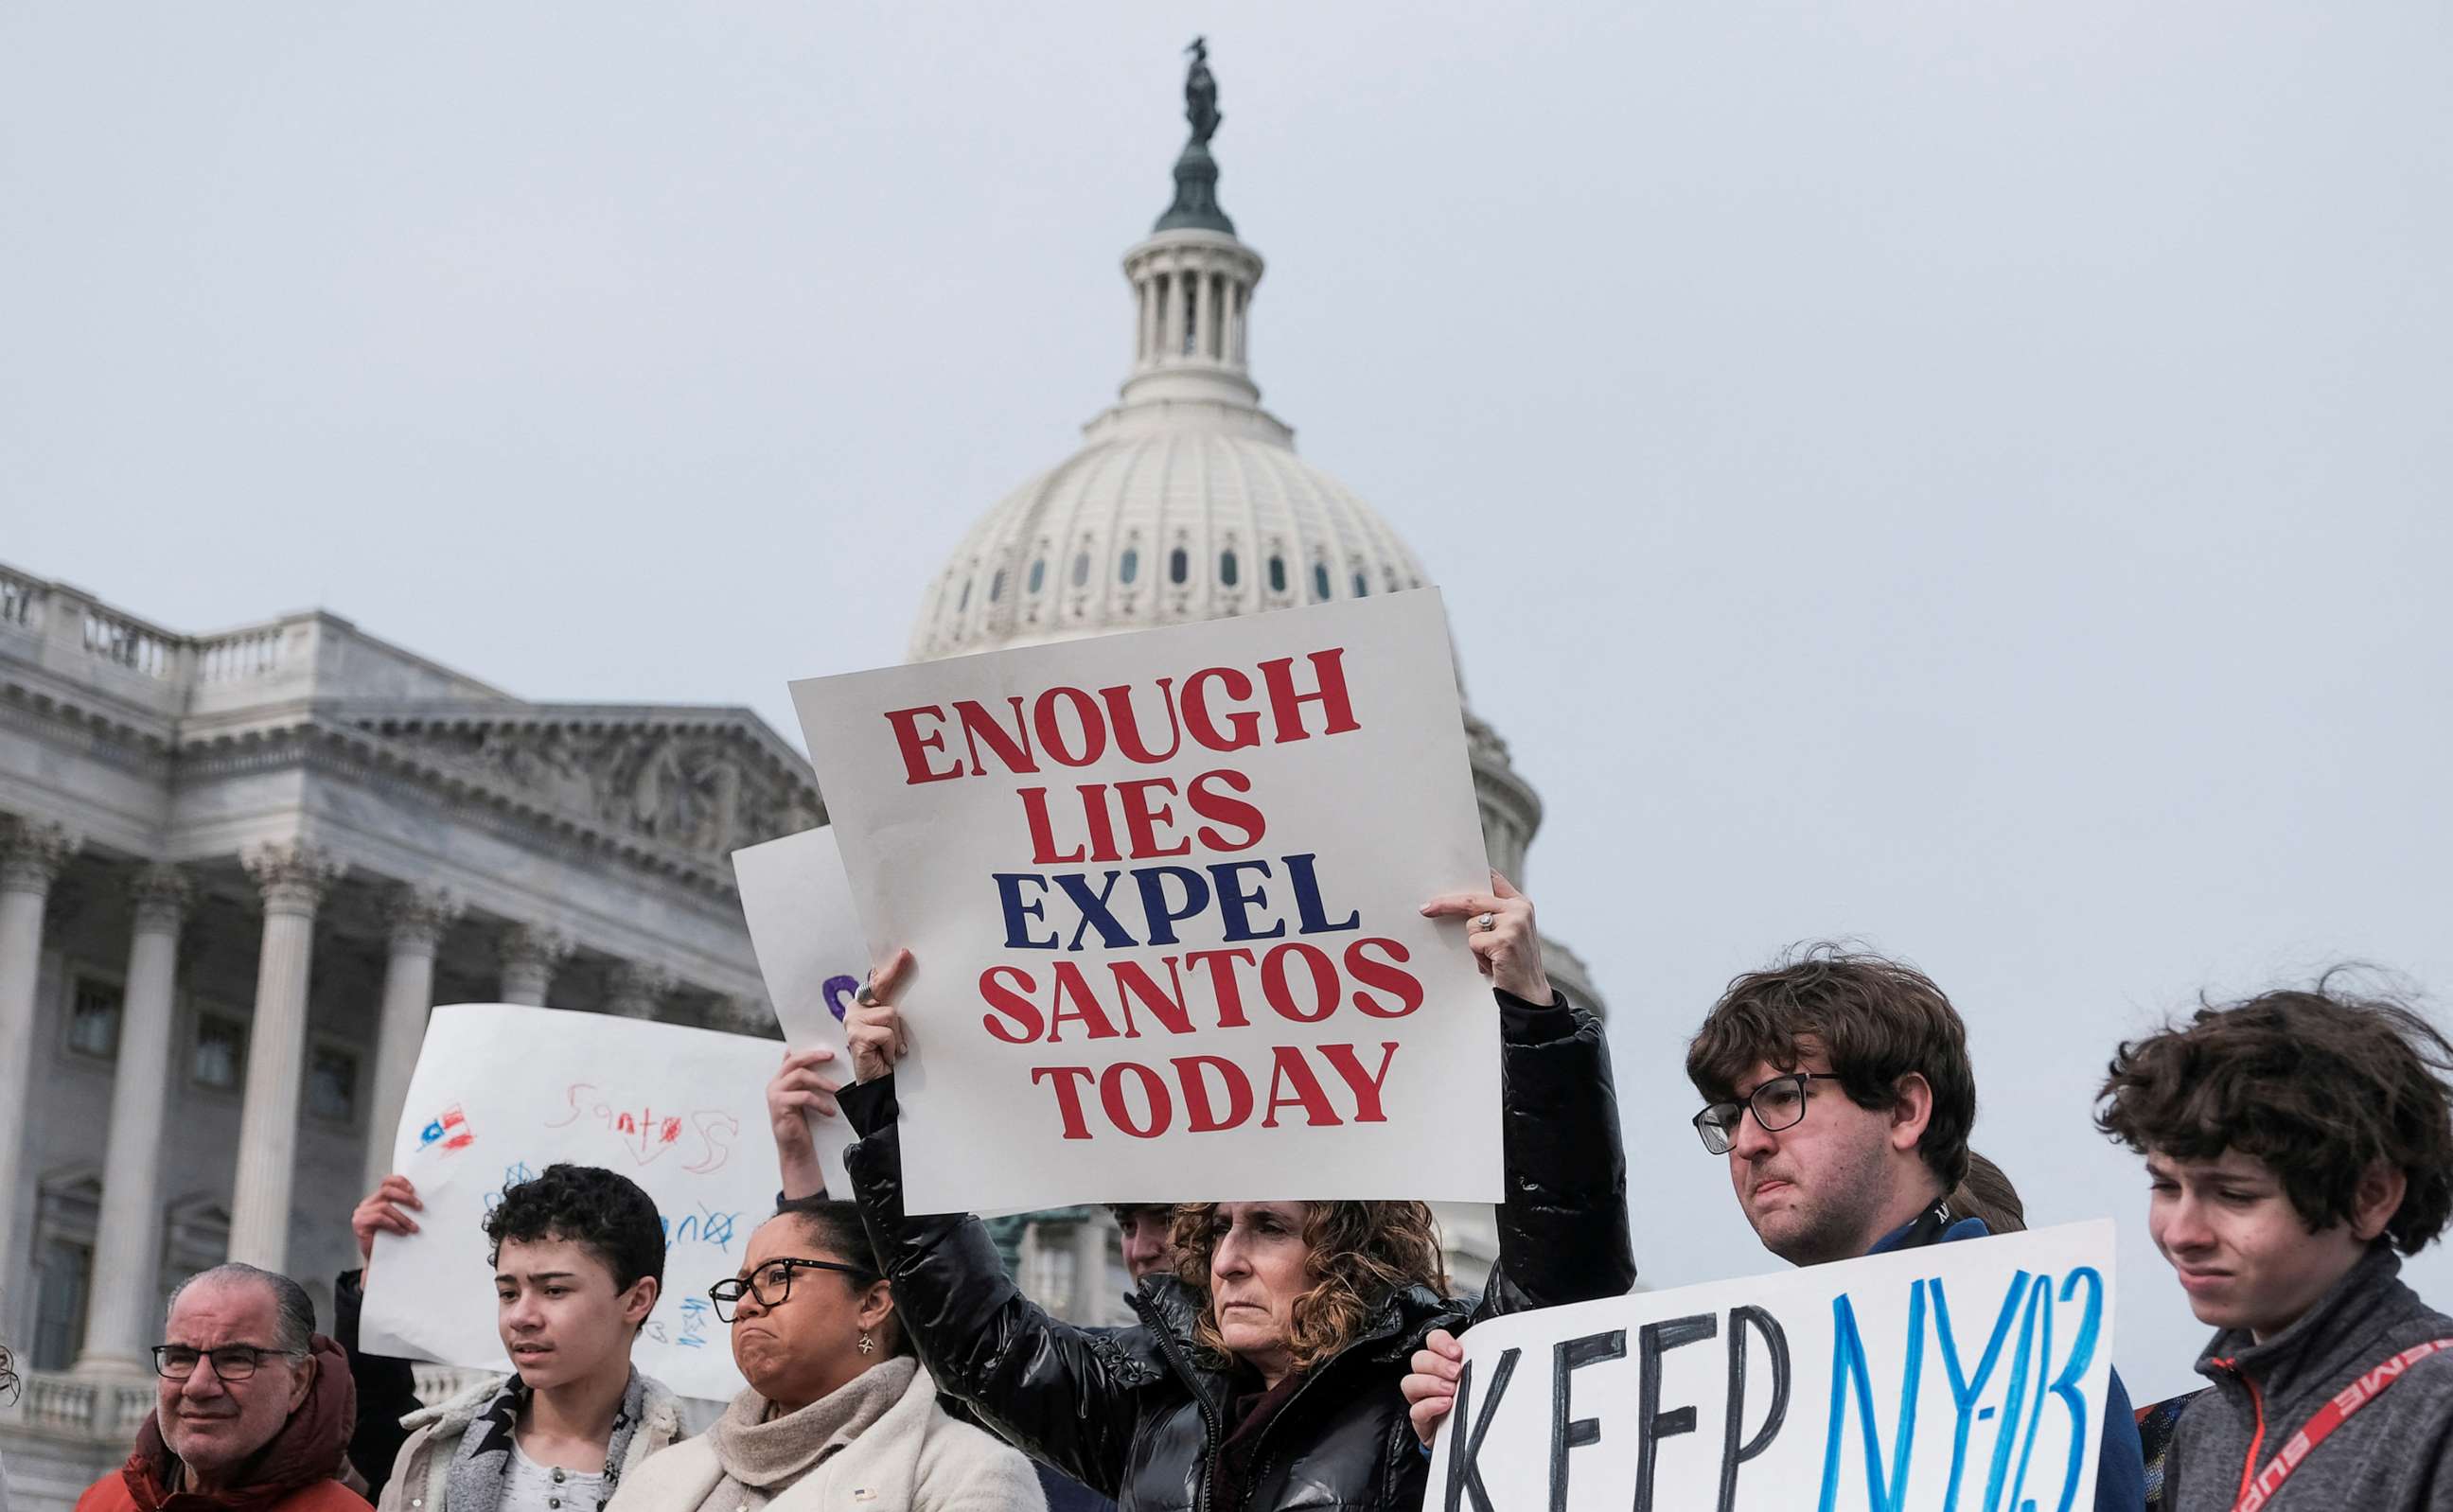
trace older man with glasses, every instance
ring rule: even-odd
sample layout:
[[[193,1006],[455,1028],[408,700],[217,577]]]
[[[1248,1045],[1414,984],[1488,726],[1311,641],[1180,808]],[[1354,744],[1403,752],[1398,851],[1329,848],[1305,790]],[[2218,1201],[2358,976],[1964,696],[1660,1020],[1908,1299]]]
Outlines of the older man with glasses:
[[[354,1392],[344,1354],[332,1341],[315,1332],[312,1303],[293,1280],[251,1266],[230,1263],[191,1276],[172,1292],[163,1343],[152,1351],[160,1382],[156,1411],[145,1423],[127,1464],[85,1489],[77,1512],[159,1512],[175,1498],[185,1512],[368,1512],[368,1502],[336,1479],[348,1473],[345,1453],[354,1415]]]
[[[1687,1074],[1706,1104],[1691,1121],[1706,1153],[1725,1159],[1733,1193],[1765,1247],[1792,1264],[1806,1265],[1987,1235],[1985,1224],[1955,1206],[1950,1196],[1966,1176],[1977,1098],[1963,1020],[1934,982],[1905,963],[1819,944],[1768,969],[1733,980],[1687,1048]],[[2105,1402],[2096,1501],[2097,1512],[2136,1512],[2144,1505],[2145,1481],[2140,1440],[2124,1387],[2115,1373]],[[1435,1336],[1432,1348],[1418,1353],[1405,1388],[1426,1442],[1450,1407],[1461,1348]]]

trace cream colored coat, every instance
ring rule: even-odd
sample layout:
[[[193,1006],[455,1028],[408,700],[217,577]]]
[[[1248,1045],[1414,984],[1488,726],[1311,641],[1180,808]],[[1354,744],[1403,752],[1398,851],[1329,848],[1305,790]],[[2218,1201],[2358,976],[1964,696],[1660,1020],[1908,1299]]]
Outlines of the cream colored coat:
[[[775,1493],[765,1512],[1045,1512],[1045,1499],[1027,1458],[982,1430],[950,1418],[936,1402],[936,1386],[922,1368],[900,1399],[848,1444]],[[624,1479],[606,1512],[698,1512],[725,1474],[708,1436],[702,1434],[659,1452]]]

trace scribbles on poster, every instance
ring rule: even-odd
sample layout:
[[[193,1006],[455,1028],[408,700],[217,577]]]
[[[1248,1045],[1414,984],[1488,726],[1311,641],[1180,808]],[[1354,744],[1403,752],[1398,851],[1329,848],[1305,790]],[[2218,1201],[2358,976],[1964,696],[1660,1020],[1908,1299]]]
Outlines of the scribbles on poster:
[[[722,1400],[740,1389],[726,1328],[713,1319],[706,1289],[736,1272],[750,1232],[771,1212],[780,1176],[764,1116],[764,1087],[779,1053],[772,1042],[645,1021],[523,1006],[463,1004],[433,1010],[393,1147],[395,1168],[413,1183],[425,1206],[415,1236],[377,1236],[360,1327],[369,1351],[483,1369],[507,1370],[482,1224],[508,1188],[560,1162],[604,1167],[637,1183],[656,1203],[667,1239],[664,1286],[633,1356],[640,1367],[686,1396]]]
[[[914,1212],[1119,1200],[1412,1197],[1493,1202],[1501,1192],[1497,1016],[1457,921],[1426,921],[1418,907],[1435,894],[1489,885],[1447,627],[1439,595],[1426,590],[795,683],[793,690],[872,959],[908,945],[919,965],[904,999],[912,1056],[897,1072],[907,1200]]]
[[[1480,1324],[1466,1334],[1466,1371],[1435,1448],[1425,1512],[1643,1512],[1691,1507],[1731,1512],[1974,1512],[2011,1508],[2068,1512],[2090,1507],[2113,1344],[2113,1224],[2102,1220],[1998,1238],[1943,1244],[1760,1277],[1517,1314]]]
[[[867,974],[868,958],[832,828],[819,827],[735,851],[731,857],[747,921],[763,977],[788,1044],[797,1049],[825,1044],[838,1056],[825,1070],[828,1080],[848,1084],[851,1079],[843,1020]],[[814,1118],[809,1123],[829,1193],[851,1191],[841,1156],[852,1134],[841,1118]]]

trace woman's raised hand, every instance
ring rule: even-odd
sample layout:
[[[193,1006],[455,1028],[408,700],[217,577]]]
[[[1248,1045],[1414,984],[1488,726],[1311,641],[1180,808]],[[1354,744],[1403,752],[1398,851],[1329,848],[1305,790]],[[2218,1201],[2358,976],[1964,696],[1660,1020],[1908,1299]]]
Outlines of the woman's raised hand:
[[[822,1076],[820,1068],[836,1058],[833,1049],[824,1045],[785,1052],[780,1068],[766,1086],[766,1101],[782,1173],[784,1196],[795,1199],[824,1193],[825,1182],[808,1118],[839,1116],[834,1095],[838,1084]]]
[[[1532,903],[1494,870],[1489,893],[1469,892],[1442,895],[1422,906],[1421,913],[1431,918],[1466,918],[1467,942],[1484,975],[1498,988],[1540,1007],[1552,1005],[1555,996],[1544,970]]]
[[[899,949],[884,967],[874,970],[844,1019],[856,1081],[867,1084],[889,1073],[908,1050],[907,1038],[894,998],[909,976],[915,959],[908,949]]]
[[[1409,1419],[1421,1442],[1426,1446],[1434,1442],[1441,1422],[1453,1407],[1464,1353],[1461,1343],[1446,1329],[1435,1329],[1426,1337],[1425,1347],[1412,1354],[1409,1372],[1401,1382],[1401,1391],[1407,1404]]]
[[[419,1226],[403,1209],[423,1210],[412,1184],[405,1176],[390,1174],[352,1211],[350,1223],[361,1255],[362,1266],[369,1268],[375,1233],[384,1231],[406,1236],[419,1231]]]

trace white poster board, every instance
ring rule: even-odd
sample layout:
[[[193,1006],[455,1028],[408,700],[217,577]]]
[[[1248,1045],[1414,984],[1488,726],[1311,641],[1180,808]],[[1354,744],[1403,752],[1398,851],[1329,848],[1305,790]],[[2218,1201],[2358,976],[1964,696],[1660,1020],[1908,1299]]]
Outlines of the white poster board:
[[[666,1227],[667,1256],[661,1296],[632,1354],[635,1364],[683,1396],[723,1401],[741,1389],[726,1326],[715,1319],[706,1289],[736,1272],[750,1234],[772,1211],[780,1173],[765,1115],[764,1089],[779,1052],[771,1041],[599,1014],[496,1005],[461,1005],[435,1008],[410,1082],[392,1167],[412,1182],[424,1205],[415,1236],[376,1235],[361,1322],[362,1344],[369,1352],[507,1372],[483,1223],[504,1188],[560,1162],[610,1168],[636,1183],[655,1201]]]
[[[1489,885],[1446,623],[1437,592],[1426,590],[794,683],[793,692],[874,960],[908,945],[919,966],[901,997],[912,1054],[897,1074],[907,1203],[914,1213],[1119,1201],[1409,1198],[1490,1202],[1501,1196],[1498,1014],[1456,921],[1426,921],[1418,908],[1435,894]]]
[[[2091,1505],[2113,1339],[2114,1226],[2108,1220],[1899,1252],[1765,1276],[1524,1313],[1479,1324],[1465,1335],[1467,1372],[1436,1443],[1425,1512],[1647,1512],[1693,1508],[1727,1512],[1937,1512],[1949,1508],[2085,1512]]]
[[[838,1057],[822,1069],[828,1080],[847,1084],[853,1079],[843,1021],[868,969],[868,953],[832,829],[822,826],[738,850],[731,857],[755,955],[788,1044],[796,1049],[829,1046]],[[842,1160],[852,1134],[842,1117],[809,1120],[828,1194],[848,1198],[851,1188]]]

